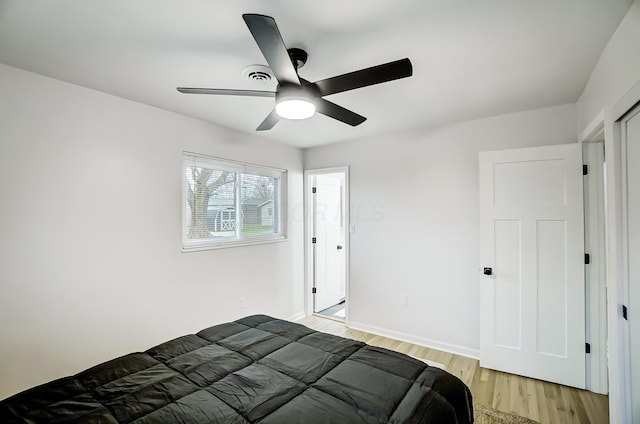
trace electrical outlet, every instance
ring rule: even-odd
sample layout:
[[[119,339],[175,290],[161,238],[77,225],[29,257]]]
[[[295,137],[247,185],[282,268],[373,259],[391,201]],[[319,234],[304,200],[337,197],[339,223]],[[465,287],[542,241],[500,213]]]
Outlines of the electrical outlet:
[[[239,298],[239,307],[242,309],[246,308],[246,296],[245,298],[244,296]]]
[[[402,295],[401,298],[401,306],[408,306],[408,295]]]

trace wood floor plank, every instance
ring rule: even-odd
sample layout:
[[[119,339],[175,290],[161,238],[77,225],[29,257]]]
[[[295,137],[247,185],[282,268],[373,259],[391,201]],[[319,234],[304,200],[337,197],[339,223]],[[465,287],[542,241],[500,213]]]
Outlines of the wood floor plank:
[[[540,422],[540,416],[538,404],[538,393],[536,389],[536,381],[532,379],[526,379],[526,391],[528,408],[528,412],[527,416],[532,419]]]
[[[575,412],[575,417],[577,418],[577,422],[582,423],[589,423],[591,420],[587,412],[587,407],[583,403],[579,393],[575,390],[569,390],[568,387],[565,391],[566,395],[570,400],[571,409]]]
[[[542,381],[536,380],[534,384],[535,386],[536,397],[538,401],[537,405],[539,420],[541,423],[546,422],[552,422],[550,417],[549,410],[546,397],[544,391],[544,385]],[[530,418],[534,419],[533,417]]]
[[[511,393],[510,388],[511,380],[511,376],[508,374],[500,372],[496,378],[496,384],[494,394],[493,404],[491,406],[495,409],[506,412],[512,412],[509,410],[510,402],[510,397]]]
[[[548,418],[548,422],[550,423],[558,424],[562,422],[556,403],[554,399],[547,398],[545,401],[545,405],[547,413]]]
[[[371,345],[379,346],[423,359],[434,361],[443,364],[449,372],[457,376],[470,388],[475,402],[500,410],[517,414],[545,424],[609,424],[608,401],[607,396],[533,379],[481,368],[477,360],[360,331],[347,328],[343,323],[311,315],[298,322],[316,330],[365,342]]]
[[[514,413],[521,416],[530,416],[529,411],[529,398],[526,392],[526,378],[513,378],[510,384],[510,395],[509,412]]]

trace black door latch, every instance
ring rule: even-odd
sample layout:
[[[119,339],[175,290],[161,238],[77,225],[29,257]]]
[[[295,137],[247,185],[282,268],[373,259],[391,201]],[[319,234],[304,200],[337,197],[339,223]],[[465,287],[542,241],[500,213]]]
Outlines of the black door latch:
[[[492,275],[492,268],[490,267],[484,267],[483,270],[483,274],[488,276]]]

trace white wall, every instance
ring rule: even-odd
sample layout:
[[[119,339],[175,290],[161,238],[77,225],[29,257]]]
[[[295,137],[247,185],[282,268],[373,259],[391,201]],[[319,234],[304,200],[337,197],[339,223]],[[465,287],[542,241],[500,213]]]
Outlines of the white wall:
[[[478,209],[478,155],[480,151],[576,142],[575,121],[575,105],[565,105],[421,130],[308,149],[304,155],[305,169],[350,165],[351,218],[357,229],[351,236],[350,269],[350,320],[352,326],[393,335],[477,357],[479,346],[479,287],[480,281]],[[409,307],[401,307],[401,297],[408,294]]]
[[[298,149],[251,137],[193,119],[12,68],[0,64],[0,399],[27,387],[70,374],[115,356],[146,349],[170,338],[253,313],[264,313],[286,318],[303,311],[303,217],[292,216],[289,225],[290,240],[284,242],[181,254],[181,153],[185,150],[289,169],[289,208],[299,211],[302,200],[302,152]],[[239,296],[247,297],[246,309],[239,309]]]
[[[604,118],[606,168],[607,216],[607,266],[609,373],[609,400],[610,422],[614,424],[630,422],[629,372],[625,365],[624,345],[626,325],[621,317],[619,305],[624,302],[624,288],[622,256],[622,247],[623,239],[621,217],[621,199],[622,193],[620,167],[620,148],[613,120],[619,118],[613,114],[614,107],[621,103],[628,107],[640,99],[640,0],[636,0],[609,41],[598,62],[577,104],[578,114],[578,133],[583,133],[588,128],[592,129],[597,120]]]
[[[590,77],[586,86],[577,104],[578,112],[578,132],[583,131],[601,111],[616,104],[634,85],[640,83],[640,0],[636,0],[632,5],[609,41]]]

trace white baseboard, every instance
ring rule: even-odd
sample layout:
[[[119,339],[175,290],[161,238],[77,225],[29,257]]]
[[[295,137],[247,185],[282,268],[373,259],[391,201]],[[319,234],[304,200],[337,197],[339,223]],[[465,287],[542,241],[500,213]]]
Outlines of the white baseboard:
[[[291,316],[285,319],[288,321],[295,322],[306,317],[307,316],[304,310],[302,310]]]
[[[377,335],[387,337],[421,346],[446,352],[474,359],[479,359],[479,350],[469,348],[452,344],[437,341],[407,334],[374,326],[352,321],[349,322],[349,327],[353,329],[363,331]]]

